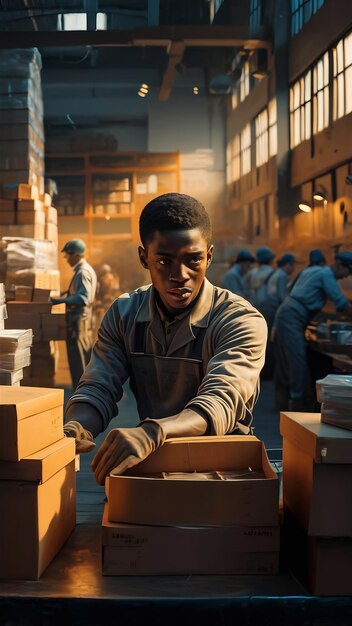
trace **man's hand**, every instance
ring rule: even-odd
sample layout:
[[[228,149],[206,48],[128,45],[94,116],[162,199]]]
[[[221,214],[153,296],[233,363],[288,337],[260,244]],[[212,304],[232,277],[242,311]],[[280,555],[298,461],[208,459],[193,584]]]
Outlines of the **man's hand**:
[[[91,466],[98,484],[103,485],[106,477],[113,469],[115,474],[121,475],[128,469],[136,465],[148,456],[159,447],[163,443],[165,438],[160,424],[156,421],[147,419],[139,426],[135,428],[128,428],[114,429],[110,431],[93,459]]]
[[[72,420],[64,424],[64,433],[66,437],[74,437],[76,442],[76,453],[80,454],[83,453],[89,452],[94,449],[96,445],[93,441],[92,433],[87,430],[77,421]]]

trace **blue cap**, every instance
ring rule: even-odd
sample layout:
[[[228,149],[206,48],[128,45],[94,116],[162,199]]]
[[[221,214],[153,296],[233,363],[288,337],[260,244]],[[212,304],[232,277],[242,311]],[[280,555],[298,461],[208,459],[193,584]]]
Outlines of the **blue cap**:
[[[326,261],[326,259],[320,249],[314,249],[310,251],[309,256],[309,266],[316,265],[327,262]]]
[[[237,263],[245,261],[255,262],[255,257],[251,254],[249,250],[245,248],[243,248],[238,252],[235,263],[236,262]]]
[[[259,248],[258,248],[256,252],[256,258],[259,264],[260,263],[267,263],[275,257],[275,255],[270,248],[266,247],[267,246],[263,246]]]
[[[295,256],[291,253],[284,253],[283,256],[278,259],[278,266],[281,267],[288,263],[295,263],[297,260]]]
[[[348,268],[351,274],[352,272],[352,253],[347,251],[343,252],[340,252],[335,255],[335,259],[340,261],[342,265]]]
[[[86,246],[83,240],[79,239],[73,239],[66,242],[66,243],[62,249],[61,252],[65,252],[68,254],[84,254],[85,250],[86,250]]]

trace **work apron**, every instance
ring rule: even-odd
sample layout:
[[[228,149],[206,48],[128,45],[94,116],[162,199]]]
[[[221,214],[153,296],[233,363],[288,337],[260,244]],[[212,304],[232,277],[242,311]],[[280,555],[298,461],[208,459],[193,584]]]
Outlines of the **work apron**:
[[[206,328],[193,329],[196,333],[192,350],[193,358],[161,356],[146,353],[145,345],[146,331],[148,323],[137,323],[134,344],[134,351],[130,353],[131,367],[130,386],[136,398],[138,411],[141,420],[147,418],[158,419],[171,416],[180,413],[197,394],[204,375],[202,356],[202,346]],[[250,428],[241,424],[236,430],[236,434],[250,434]]]

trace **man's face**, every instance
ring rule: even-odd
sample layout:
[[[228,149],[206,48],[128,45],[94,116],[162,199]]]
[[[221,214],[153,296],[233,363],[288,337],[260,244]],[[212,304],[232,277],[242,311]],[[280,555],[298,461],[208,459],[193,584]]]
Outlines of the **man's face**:
[[[336,265],[336,269],[335,274],[337,279],[340,280],[349,276],[350,276],[350,269],[343,265],[338,261]]]
[[[66,252],[63,253],[63,254],[68,264],[72,267],[77,264],[81,257],[81,255],[74,253],[75,254],[70,254]]]
[[[146,249],[139,247],[138,251],[141,264],[144,268],[149,270],[153,285],[158,292],[162,301],[168,310],[173,313],[181,312],[197,297],[204,280],[206,270],[212,260],[213,246],[209,246],[198,228],[189,230],[167,231],[156,231],[153,240]]]

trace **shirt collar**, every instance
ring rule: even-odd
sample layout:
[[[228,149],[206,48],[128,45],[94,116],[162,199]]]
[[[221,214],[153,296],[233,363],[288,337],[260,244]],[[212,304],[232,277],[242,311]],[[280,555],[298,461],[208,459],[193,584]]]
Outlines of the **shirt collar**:
[[[191,310],[189,314],[190,318],[190,325],[200,327],[206,327],[209,325],[210,313],[213,305],[214,295],[214,287],[205,277],[197,303]],[[149,285],[145,297],[137,314],[136,319],[137,322],[147,322],[153,319],[156,313],[155,292],[153,285]]]

